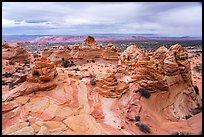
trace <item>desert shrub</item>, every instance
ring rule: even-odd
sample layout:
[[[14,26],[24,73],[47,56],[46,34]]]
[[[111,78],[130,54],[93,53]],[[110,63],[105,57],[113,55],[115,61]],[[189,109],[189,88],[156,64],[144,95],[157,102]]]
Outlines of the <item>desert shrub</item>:
[[[139,92],[141,95],[142,96],[146,97],[144,98],[149,98],[151,95],[149,91],[144,88],[141,88],[137,91],[135,92]]]
[[[89,63],[89,60],[86,61]]]
[[[79,71],[81,70],[79,68],[75,68],[72,70]]]
[[[73,61],[64,60],[62,63],[63,67],[65,68],[73,66],[76,66]]]
[[[95,60],[92,60],[92,63],[95,63]]]
[[[6,72],[6,73],[2,75],[7,78],[8,78],[12,76],[14,74]]]
[[[192,114],[195,115],[201,112],[202,112],[202,106],[199,105],[199,106],[192,110]]]
[[[9,88],[13,88],[15,85],[14,81],[12,80],[9,84]]]
[[[136,123],[136,124],[142,132],[147,133],[151,133],[151,132],[150,128],[145,124],[140,122],[138,123]]]
[[[193,69],[197,72],[202,74],[202,65],[196,65]]]
[[[191,115],[186,115],[185,118],[186,120],[192,117]]]
[[[33,74],[35,76],[40,76],[40,73],[38,71],[34,71]]]
[[[199,95],[199,90],[197,86],[193,86],[194,89],[196,94]]]
[[[69,64],[71,63],[67,60],[66,60],[62,62],[64,68],[66,68],[70,66]]]
[[[8,83],[9,82],[5,82],[3,79],[2,81],[2,85],[7,85]]]
[[[94,86],[96,85],[96,81],[93,79],[91,79],[90,82],[91,85]]]
[[[174,132],[170,135],[186,135],[182,132]]]
[[[24,63],[25,65],[30,63],[29,62],[28,60],[24,60]]]
[[[90,73],[88,77],[93,78],[93,75]]]
[[[38,58],[39,56],[39,55],[35,53],[33,56],[34,58]]]
[[[135,116],[135,120],[136,122],[140,121],[140,116]]]
[[[62,58],[62,61],[64,61],[64,58]]]
[[[10,60],[8,63],[10,64],[8,65],[15,65],[15,62]]]

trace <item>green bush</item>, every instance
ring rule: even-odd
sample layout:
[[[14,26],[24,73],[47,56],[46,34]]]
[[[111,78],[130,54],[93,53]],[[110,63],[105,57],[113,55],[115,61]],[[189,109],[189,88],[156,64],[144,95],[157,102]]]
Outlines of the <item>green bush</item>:
[[[151,133],[150,129],[146,124],[139,122],[140,123],[136,123],[136,124],[142,132],[147,133]]]
[[[81,70],[79,68],[75,68],[72,70],[79,71]]]
[[[7,85],[8,83],[9,82],[5,82],[3,79],[2,81],[2,85]]]
[[[39,56],[39,55],[35,53],[33,56],[35,57],[33,58],[38,58]]]
[[[66,60],[64,61],[63,62],[63,67],[65,68],[69,67],[69,62],[70,61]]]
[[[96,81],[93,79],[91,79],[90,82],[91,85],[94,86],[96,85]]]
[[[201,73],[202,75],[202,65],[197,65],[193,68],[197,73]]]

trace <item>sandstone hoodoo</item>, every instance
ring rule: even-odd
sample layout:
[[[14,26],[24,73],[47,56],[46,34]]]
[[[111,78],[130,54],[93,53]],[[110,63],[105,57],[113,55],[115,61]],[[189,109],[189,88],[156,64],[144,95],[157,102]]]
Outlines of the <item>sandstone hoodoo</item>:
[[[2,45],[2,59],[4,59],[9,60],[15,62],[22,63],[26,60],[29,60],[29,55],[27,51],[23,48],[17,45],[9,45],[5,43],[5,44]]]
[[[137,62],[139,57],[143,57],[145,53],[140,49],[134,45],[129,46],[121,55],[120,55],[118,63],[118,68],[120,72],[125,73],[131,74],[135,69],[135,66]]]
[[[88,46],[91,47],[99,45],[98,44],[95,40],[95,38],[91,36],[88,36],[84,41],[82,44],[84,46]]]
[[[95,81],[96,79],[96,86],[93,91],[97,92],[103,96],[106,97],[119,97],[124,93],[128,91],[128,87],[127,83],[126,83],[122,81],[118,81],[115,76],[115,74],[116,72],[108,70],[103,72],[102,72],[97,75]]]
[[[200,134],[202,129],[202,75],[197,72],[193,69],[201,58],[195,57],[189,58],[190,51],[178,44],[173,45],[169,48],[162,46],[152,53],[153,48],[147,49],[133,45],[128,47],[123,53],[118,52],[125,48],[110,43],[106,46],[100,46],[100,41],[96,42],[95,37],[89,36],[80,44],[61,46],[50,46],[45,48],[44,51],[37,51],[30,54],[19,46],[5,43],[2,46],[3,53],[2,66],[2,133],[6,135],[10,134],[49,135],[91,134],[116,135],[143,135],[148,134],[152,135],[163,134],[188,134],[193,135]],[[197,58],[196,63],[192,62],[192,58]],[[201,80],[200,84],[194,80]]]
[[[42,83],[52,81],[58,73],[57,73],[55,65],[48,59],[45,57],[39,57],[41,58],[37,58],[35,62],[35,65],[32,69],[32,70],[31,74],[28,74],[27,79],[28,82],[35,82]]]
[[[84,41],[83,43],[78,46],[75,46],[71,52],[71,56],[76,59],[89,59],[100,58],[101,54],[101,53],[103,50],[95,40],[95,38],[91,36],[88,36]]]
[[[16,97],[29,94],[33,92],[44,91],[50,90],[55,88],[57,86],[57,82],[53,79],[57,76],[58,73],[57,73],[55,65],[48,59],[44,57],[41,57],[36,59],[35,65],[32,69],[32,71],[27,75],[25,77],[26,82],[23,83],[18,87],[12,90],[7,96],[3,97],[3,100],[11,100]]]
[[[174,45],[169,48],[169,53],[168,51],[167,56],[164,61],[164,68],[166,76],[170,76],[176,77],[177,75],[177,82],[175,79],[174,84],[175,83],[183,81],[190,85],[192,85],[191,73],[190,68],[190,63],[188,59],[188,54],[187,50],[180,45],[181,44],[177,44],[175,45]],[[173,84],[173,83],[170,83],[170,85]],[[168,80],[169,77],[167,77]],[[179,81],[180,80],[182,81]]]
[[[105,47],[104,51],[103,49],[102,57],[103,59],[110,60],[118,60],[119,57],[118,48],[112,45],[114,44],[110,43]]]

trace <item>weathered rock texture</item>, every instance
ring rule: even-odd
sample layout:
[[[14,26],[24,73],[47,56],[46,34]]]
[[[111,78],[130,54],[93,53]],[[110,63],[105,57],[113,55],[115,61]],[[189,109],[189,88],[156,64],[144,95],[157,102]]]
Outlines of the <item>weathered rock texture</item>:
[[[68,47],[61,47],[53,46],[48,48],[47,49],[46,47],[42,53],[42,56],[46,57],[51,60],[51,63],[52,61],[55,65],[60,64],[62,63],[63,59],[66,60],[68,60],[72,58],[71,54],[70,56],[71,49]]]
[[[29,60],[28,56],[29,58],[29,56],[28,52],[23,48],[17,45],[13,45],[3,44],[2,47],[2,59],[10,60],[11,61],[15,62],[22,63],[26,60]]]
[[[93,38],[89,37],[83,45],[75,46],[64,52],[60,52],[60,47],[55,51],[44,53],[43,57],[37,58],[31,72],[27,75],[22,76],[18,86],[7,92],[2,95],[2,134],[10,134],[49,135],[91,134],[116,135],[130,134],[133,135],[137,134],[142,135],[147,133],[142,132],[136,124],[136,120],[148,126],[151,130],[151,134],[170,134],[176,132],[182,132],[190,134],[199,134],[202,128],[202,118],[201,113],[195,115],[195,113],[202,108],[199,98],[192,87],[192,83],[187,52],[181,45],[177,44],[168,49],[162,46],[152,54],[147,54],[140,49],[134,46],[129,47],[119,58],[118,67],[115,64],[116,71],[113,64],[101,64],[105,62],[115,63],[115,60],[104,61],[103,57],[112,58],[116,58],[116,50],[111,45],[105,48],[107,54],[103,53],[100,46],[99,47]],[[59,57],[67,56],[63,59],[69,59],[69,55],[77,60],[81,58],[87,57],[94,58],[93,54],[97,51],[93,49],[98,49],[101,60],[83,65],[77,65],[79,71],[73,70],[73,68],[63,68],[62,66],[56,67],[46,56],[52,57],[49,54],[59,54]],[[142,86],[151,95],[148,99],[138,91]],[[87,52],[88,55],[81,54]]]
[[[56,87],[57,85],[56,81],[54,79],[58,73],[57,73],[55,65],[49,60],[48,59],[44,57],[41,57],[36,59],[35,65],[32,69],[32,70],[26,77],[26,82],[23,83],[23,84],[16,88],[10,91],[11,95],[11,97],[9,93],[3,100],[11,100],[16,97],[19,96],[32,93],[33,92],[50,90]]]
[[[107,45],[107,48],[106,46],[102,54],[102,58],[108,60],[118,60],[119,57],[118,48],[112,45],[114,44],[110,43]]]
[[[137,85],[144,88],[154,95],[148,99],[149,105],[153,107],[158,106],[154,109],[158,112],[163,113],[169,117],[173,117],[179,119],[185,119],[185,116],[192,115],[192,110],[198,105],[199,99],[194,90],[192,86],[191,74],[190,67],[190,63],[188,59],[188,54],[187,50],[180,45],[178,44],[172,46],[168,49],[164,47],[161,47],[150,57],[139,51],[138,59],[134,61],[135,64],[133,65],[135,68],[130,76],[132,78],[129,80],[130,90],[134,90],[133,86]],[[121,64],[129,59],[121,58]],[[132,56],[131,51],[126,57],[129,55]],[[128,49],[123,53],[127,53]],[[125,66],[128,66],[129,61]],[[157,101],[160,100],[162,101]]]
[[[95,81],[96,79],[96,88],[95,86],[94,91],[99,93],[100,94],[105,97],[118,97],[120,96],[128,90],[128,88],[127,83],[126,83],[122,81],[118,81],[115,76],[115,72],[107,71],[103,72],[102,72],[97,75]]]

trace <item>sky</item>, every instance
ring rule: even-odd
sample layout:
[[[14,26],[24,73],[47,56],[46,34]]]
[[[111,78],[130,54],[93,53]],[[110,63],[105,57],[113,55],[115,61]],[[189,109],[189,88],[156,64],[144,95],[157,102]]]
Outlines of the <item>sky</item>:
[[[3,2],[2,7],[2,31],[3,35],[72,35],[95,34],[108,34],[112,33],[127,34],[157,34],[163,36],[183,36],[202,37],[202,4],[199,2]]]

